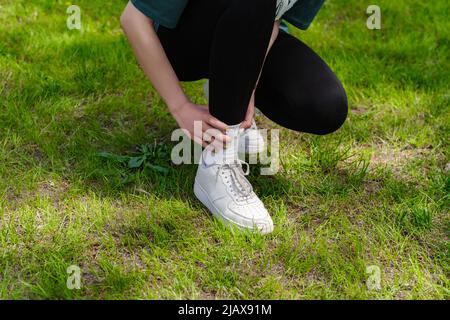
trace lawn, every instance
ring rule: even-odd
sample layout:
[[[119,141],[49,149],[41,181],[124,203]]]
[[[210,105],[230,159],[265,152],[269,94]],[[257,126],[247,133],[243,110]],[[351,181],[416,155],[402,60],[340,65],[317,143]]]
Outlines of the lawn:
[[[119,17],[126,1],[76,1],[81,10],[82,31],[66,28],[68,2],[44,0],[0,0],[0,299],[197,299],[450,299],[449,132],[450,11],[447,1],[377,0],[382,12],[382,30],[367,30],[365,9],[373,2],[352,0],[328,1],[308,31],[289,30],[319,52],[340,77],[349,95],[350,117],[342,129],[328,136],[316,136],[280,130],[281,171],[275,176],[261,176],[253,165],[250,180],[274,217],[275,232],[267,237],[231,229],[212,219],[192,193],[196,165],[176,166],[170,163],[171,133],[177,126],[162,101],[141,72],[119,25]],[[81,289],[67,288],[67,268],[73,264],[81,268]],[[188,94],[196,102],[205,103],[201,82],[183,84]],[[371,266],[380,272],[380,290],[369,290],[366,283],[371,276],[366,269]],[[278,127],[260,115],[257,120],[264,129]],[[129,166],[127,159],[144,154],[146,161]]]

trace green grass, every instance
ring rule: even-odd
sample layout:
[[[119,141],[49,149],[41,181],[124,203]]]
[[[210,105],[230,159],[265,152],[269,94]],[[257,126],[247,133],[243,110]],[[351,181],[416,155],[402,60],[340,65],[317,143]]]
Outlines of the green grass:
[[[41,0],[29,1],[2,0],[0,7],[0,298],[103,299],[219,298],[320,299],[449,299],[450,223],[448,212],[449,172],[449,117],[450,21],[447,1],[377,1],[382,10],[383,26],[382,31],[369,31],[365,25],[365,10],[372,2],[350,0],[328,1],[308,32],[290,30],[315,49],[336,71],[348,91],[351,113],[344,127],[335,134],[319,137],[282,130],[280,135],[282,170],[277,176],[259,176],[255,167],[250,178],[256,190],[273,215],[276,226],[274,234],[264,237],[227,228],[211,218],[192,193],[195,165],[173,166],[163,145],[173,146],[169,136],[176,126],[166,107],[140,71],[117,21],[126,1],[77,1],[82,10],[83,32],[66,29],[66,2]],[[169,169],[168,173],[150,167],[128,168],[129,157],[144,153],[142,145],[154,150],[145,162]],[[83,272],[81,290],[68,290],[66,268],[77,264]],[[373,264],[381,269],[381,291],[368,291],[366,268]],[[189,83],[184,86],[193,100],[204,103],[201,83]],[[258,122],[269,129],[277,126],[260,116]]]

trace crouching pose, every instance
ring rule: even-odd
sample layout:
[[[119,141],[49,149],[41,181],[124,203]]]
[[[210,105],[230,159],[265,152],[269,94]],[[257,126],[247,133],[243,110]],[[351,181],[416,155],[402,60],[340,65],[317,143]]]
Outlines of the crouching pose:
[[[323,0],[130,0],[122,15],[121,23],[142,68],[167,105],[171,113],[181,128],[188,132],[193,140],[206,146],[211,137],[206,137],[208,129],[216,129],[221,133],[214,135],[214,148],[205,148],[198,169],[194,187],[195,196],[217,217],[243,228],[253,229],[264,234],[273,231],[272,219],[245,176],[238,154],[240,148],[250,152],[259,152],[263,146],[253,119],[255,106],[269,118],[283,127],[300,132],[322,135],[334,132],[344,123],[348,110],[346,94],[340,82],[324,61],[304,43],[280,29],[280,21],[284,19],[301,29],[307,28],[324,2]],[[192,103],[183,91],[179,81],[194,81],[209,78],[209,106],[202,106]],[[201,121],[203,133],[195,137],[194,125],[195,121]],[[216,147],[226,142],[226,148]]]

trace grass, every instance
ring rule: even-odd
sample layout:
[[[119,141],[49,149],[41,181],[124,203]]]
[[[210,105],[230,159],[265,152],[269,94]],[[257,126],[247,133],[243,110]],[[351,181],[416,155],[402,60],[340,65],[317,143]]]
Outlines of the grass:
[[[443,0],[427,2],[417,0],[377,1],[382,10],[383,30],[373,32],[365,27],[367,1],[328,1],[308,32],[290,30],[317,51],[336,71],[348,91],[351,111],[349,119],[341,130],[329,136],[320,137],[283,130],[280,135],[282,171],[276,176],[260,176],[254,168],[250,178],[257,192],[272,213],[276,226],[274,234],[265,237],[231,229],[212,219],[192,194],[195,165],[174,166],[169,161],[171,132],[177,127],[165,106],[138,67],[117,20],[126,1],[80,1],[83,30],[67,30],[66,9],[71,3],[44,0],[26,1],[2,0],[0,8],[0,298],[5,299],[176,299],[180,298],[283,299],[449,299],[450,223],[448,212],[449,172],[449,62],[450,28],[448,3]],[[66,285],[67,269],[72,264],[82,269],[81,290],[69,290]],[[381,291],[368,290],[366,268],[373,265],[381,269]],[[204,104],[200,82],[183,84],[191,98]],[[258,121],[263,127],[276,128],[272,123],[260,116]]]

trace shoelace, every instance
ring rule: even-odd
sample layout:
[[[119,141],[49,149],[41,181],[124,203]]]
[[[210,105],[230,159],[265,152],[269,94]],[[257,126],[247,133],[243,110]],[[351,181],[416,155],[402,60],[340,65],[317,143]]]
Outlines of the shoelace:
[[[249,164],[244,161],[240,160],[236,160],[232,163],[222,165],[217,172],[217,176],[222,172],[230,171],[231,180],[232,184],[238,195],[242,198],[247,198],[252,194],[253,190],[252,186],[245,176],[249,174]],[[245,173],[242,168],[242,164],[246,166]]]

